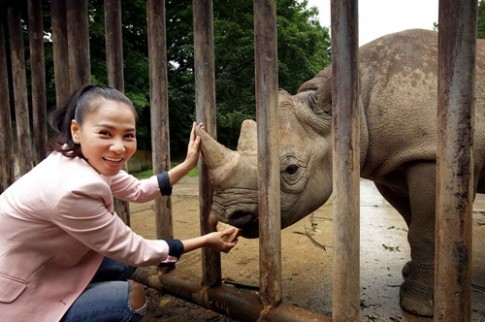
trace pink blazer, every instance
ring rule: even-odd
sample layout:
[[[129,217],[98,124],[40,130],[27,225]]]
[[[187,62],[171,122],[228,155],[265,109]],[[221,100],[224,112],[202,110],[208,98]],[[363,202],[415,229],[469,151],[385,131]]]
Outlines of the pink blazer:
[[[105,256],[136,266],[157,264],[168,257],[168,244],[162,240],[147,240],[138,235],[125,225],[113,210],[113,195],[125,201],[145,202],[161,196],[156,176],[140,181],[123,171],[112,177],[105,177],[99,174],[84,160],[80,158],[70,159],[55,151],[32,170],[14,183],[0,197],[0,320],[5,321],[43,321],[48,322],[59,321],[71,305],[87,286]]]

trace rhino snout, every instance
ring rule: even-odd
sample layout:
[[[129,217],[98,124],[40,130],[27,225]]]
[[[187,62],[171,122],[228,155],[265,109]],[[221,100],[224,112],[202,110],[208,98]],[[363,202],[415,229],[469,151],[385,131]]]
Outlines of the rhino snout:
[[[228,223],[232,225],[241,229],[241,236],[248,238],[257,238],[259,235],[259,222],[256,215],[255,217],[253,213],[248,213],[241,211],[233,212],[229,218]]]
[[[212,215],[222,221],[238,228],[242,230],[241,235],[247,238],[253,238],[258,237],[259,224],[258,220],[257,197],[257,192],[254,193],[254,198],[248,197],[247,190],[244,194],[238,193],[236,194],[234,190],[231,189],[231,191],[215,192],[213,198],[212,211]]]

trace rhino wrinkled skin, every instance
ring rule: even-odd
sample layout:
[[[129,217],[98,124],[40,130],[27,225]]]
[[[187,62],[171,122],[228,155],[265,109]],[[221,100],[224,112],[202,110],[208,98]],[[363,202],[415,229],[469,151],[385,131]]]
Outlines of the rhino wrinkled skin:
[[[403,217],[409,227],[408,238],[411,248],[411,259],[403,269],[404,282],[401,286],[400,301],[402,308],[416,315],[433,316],[434,243],[437,130],[437,79],[438,65],[437,32],[422,30],[408,30],[382,37],[359,48],[360,70],[360,171],[362,177],[372,180],[381,194]],[[281,203],[281,220],[283,229],[313,212],[328,200],[332,192],[331,68],[326,68],[312,79],[302,84],[296,95],[291,95],[283,91],[279,93],[279,116]],[[214,192],[211,216],[242,229],[245,237],[258,237],[257,184],[257,137],[255,121],[243,121],[237,152],[230,150],[218,143],[205,133],[199,132],[202,137],[202,154]],[[485,161],[485,41],[478,39],[476,60],[475,117],[473,154],[474,170],[474,192],[485,193],[484,165]]]

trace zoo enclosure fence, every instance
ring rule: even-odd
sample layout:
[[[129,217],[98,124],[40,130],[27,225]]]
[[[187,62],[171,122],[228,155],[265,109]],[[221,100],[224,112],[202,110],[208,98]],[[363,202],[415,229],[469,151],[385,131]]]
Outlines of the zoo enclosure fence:
[[[358,1],[344,0],[331,2],[333,63],[334,73],[334,122],[340,130],[334,133],[334,211],[338,209],[334,235],[335,259],[332,318],[321,315],[281,302],[281,244],[279,232],[268,229],[279,225],[279,185],[276,130],[272,125],[277,123],[277,68],[275,0],[254,0],[256,83],[256,102],[258,126],[259,160],[265,160],[259,167],[261,182],[259,187],[261,276],[259,293],[246,292],[222,285],[219,253],[203,249],[202,278],[189,280],[178,277],[175,269],[169,272],[152,268],[140,271],[139,277],[145,284],[238,319],[246,321],[359,321],[359,288],[359,198],[351,198],[359,194],[359,168],[351,165],[359,165],[357,94],[358,90],[357,63]],[[37,0],[12,1],[4,0],[0,2],[0,14],[8,20],[8,34],[0,22],[0,75],[0,136],[5,139],[0,147],[1,190],[5,189],[18,177],[31,169],[32,165],[45,157],[46,127],[46,95],[43,39],[42,2]],[[438,187],[455,186],[468,187],[472,176],[455,176],[457,172],[470,167],[470,158],[463,158],[455,162],[454,155],[470,155],[473,124],[459,126],[473,119],[473,92],[477,1],[441,0],[439,10],[439,83],[440,129],[455,138],[458,145],[448,144],[440,137],[438,155]],[[470,259],[465,264],[455,257],[445,256],[453,253],[454,244],[465,245],[471,255],[471,212],[469,191],[463,194],[442,188],[437,202],[439,233],[437,237],[435,289],[435,321],[470,321],[471,297]],[[90,68],[87,0],[50,0],[56,92],[56,101],[61,102],[75,89],[90,81]],[[151,118],[154,172],[158,172],[169,169],[170,161],[168,135],[168,89],[165,28],[165,1],[147,0],[148,41]],[[215,137],[215,92],[212,11],[212,0],[193,0],[197,120],[204,123],[209,134]],[[106,55],[108,85],[124,90],[122,65],[121,0],[105,0]],[[173,236],[170,197],[162,197],[156,204],[156,230],[158,238],[169,238]],[[215,230],[208,223],[212,190],[200,188],[201,234]],[[22,29],[28,20],[29,44],[31,59],[31,116],[29,109]],[[129,211],[126,203],[116,201],[116,211],[129,225]],[[206,168],[200,164],[200,187],[209,187]],[[13,94],[16,130],[13,136],[10,98]],[[14,137],[20,147],[14,160]],[[27,6],[28,18],[23,20],[21,12]],[[457,283],[456,275],[465,276],[464,283]],[[7,58],[6,40],[10,49],[10,62]],[[461,75],[448,72],[457,69],[464,71]],[[451,54],[458,51],[465,53],[457,58]],[[459,294],[464,296],[450,297],[446,294]],[[35,130],[30,129],[30,116]],[[14,167],[15,162],[19,167],[16,175]]]

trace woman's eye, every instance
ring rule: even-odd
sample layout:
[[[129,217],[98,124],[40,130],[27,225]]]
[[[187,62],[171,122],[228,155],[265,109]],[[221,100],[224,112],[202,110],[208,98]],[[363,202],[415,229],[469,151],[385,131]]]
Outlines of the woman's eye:
[[[124,138],[133,139],[136,137],[135,134],[128,134],[124,136],[126,137]]]
[[[109,131],[105,131],[103,130],[98,132],[100,133],[98,134],[105,136],[110,136],[110,132]]]
[[[298,170],[298,166],[296,165],[290,165],[285,169],[286,173],[291,174],[295,174]]]

